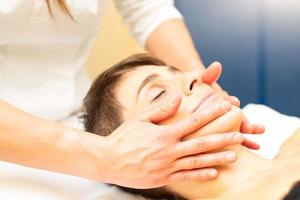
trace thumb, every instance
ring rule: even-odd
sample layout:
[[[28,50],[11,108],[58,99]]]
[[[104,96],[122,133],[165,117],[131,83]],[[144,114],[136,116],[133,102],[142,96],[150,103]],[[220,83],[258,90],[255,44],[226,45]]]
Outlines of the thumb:
[[[170,117],[175,114],[178,109],[181,102],[181,95],[178,93],[171,95],[171,97],[167,100],[163,102],[160,102],[160,104],[156,104],[153,106],[151,106],[143,113],[138,117],[141,120],[146,121],[154,123],[157,123]]]
[[[217,62],[213,62],[206,70],[203,74],[202,77],[203,84],[204,83],[209,84],[213,84],[212,83],[217,81],[219,78],[222,72],[222,67],[221,63]]]

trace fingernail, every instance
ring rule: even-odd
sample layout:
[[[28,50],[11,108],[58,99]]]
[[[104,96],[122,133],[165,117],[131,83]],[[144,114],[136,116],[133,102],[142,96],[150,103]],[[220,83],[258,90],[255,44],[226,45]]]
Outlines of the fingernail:
[[[228,111],[230,109],[231,105],[228,101],[224,101],[226,102],[222,102],[221,105],[221,109],[224,111]]]
[[[217,175],[217,171],[215,170],[212,170],[208,171],[208,176],[211,177],[216,177]]]
[[[249,123],[248,122],[246,128],[247,126],[247,131],[248,133],[252,133],[253,131],[253,125],[252,125]]]
[[[265,129],[265,126],[263,125],[257,125],[257,127],[261,129]]]
[[[235,103],[240,103],[240,101],[237,97],[233,96],[232,98]]]
[[[237,157],[236,154],[237,153],[231,152],[230,152],[225,155],[225,159],[228,161],[235,161]]]
[[[244,138],[241,133],[237,133],[233,135],[233,139],[235,143],[236,142],[240,143],[244,141]]]

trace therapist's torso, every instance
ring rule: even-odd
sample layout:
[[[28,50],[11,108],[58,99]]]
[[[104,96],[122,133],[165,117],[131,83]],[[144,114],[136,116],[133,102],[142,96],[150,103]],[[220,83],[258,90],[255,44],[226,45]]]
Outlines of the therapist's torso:
[[[101,15],[107,6],[107,0],[91,0],[87,1],[77,0],[71,0],[67,2],[75,21],[58,9],[53,9],[53,18],[50,14],[45,0],[0,0],[0,7],[0,98],[5,101],[29,113],[51,120],[61,120],[67,117],[70,113],[79,108],[83,98],[90,84],[88,77],[82,68],[91,46],[93,40],[98,30]]]

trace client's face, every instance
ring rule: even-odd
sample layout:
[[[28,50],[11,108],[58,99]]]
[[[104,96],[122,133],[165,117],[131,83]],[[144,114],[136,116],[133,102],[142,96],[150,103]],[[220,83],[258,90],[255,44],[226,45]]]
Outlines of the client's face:
[[[199,72],[195,71],[191,72],[181,72],[172,67],[162,66],[142,66],[125,74],[121,81],[118,84],[116,88],[116,98],[123,107],[122,112],[124,120],[125,120],[142,111],[149,106],[158,104],[169,99],[174,92],[181,93],[182,99],[180,106],[176,114],[170,118],[161,122],[160,124],[167,124],[174,123],[189,116],[194,112],[205,107],[208,107],[214,104],[220,103],[222,99],[220,95],[214,92],[214,90],[208,85],[201,82],[201,78]],[[240,109],[236,107],[232,107],[231,111],[224,115],[214,120],[202,128],[190,135],[189,137],[197,137],[197,135],[235,131],[239,130],[241,124],[242,116]]]
[[[196,111],[220,103],[222,99],[210,86],[201,82],[201,78],[199,72],[186,72],[184,73],[172,68],[164,66],[143,66],[145,67],[140,67],[130,72],[126,73],[122,79],[118,84],[116,88],[116,98],[123,107],[122,112],[125,121],[134,115],[140,113],[148,107],[152,105],[158,104],[169,99],[174,92],[179,92],[182,96],[182,100],[179,108],[175,115],[159,123],[162,124],[167,124],[174,123],[187,117]],[[235,107],[232,107],[231,111],[222,116],[217,118],[184,139],[194,138],[200,135],[225,132],[236,131],[240,129],[242,118],[242,114],[239,108]],[[204,185],[203,182],[181,182],[166,186],[166,189],[176,193],[178,193],[190,199],[193,197],[202,197],[203,191],[199,187]]]

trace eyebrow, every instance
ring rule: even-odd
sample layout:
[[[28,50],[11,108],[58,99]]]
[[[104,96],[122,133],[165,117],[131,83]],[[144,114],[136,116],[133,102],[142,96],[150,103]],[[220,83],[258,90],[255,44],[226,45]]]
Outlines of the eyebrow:
[[[174,73],[182,72],[179,70],[179,69],[173,66],[168,66],[168,71]]]
[[[160,76],[159,75],[155,73],[156,74],[152,74],[150,75],[146,78],[145,78],[139,87],[137,94],[137,97],[141,91],[147,84],[156,79]]]

